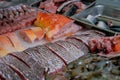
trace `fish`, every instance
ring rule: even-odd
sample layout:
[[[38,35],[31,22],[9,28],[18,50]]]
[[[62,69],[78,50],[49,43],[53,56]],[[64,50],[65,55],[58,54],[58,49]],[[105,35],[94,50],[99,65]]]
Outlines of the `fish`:
[[[35,34],[37,38],[36,40],[40,40],[44,38],[45,34],[44,30],[43,30],[39,27],[33,27],[31,28],[30,28]]]
[[[0,27],[1,25],[0,30],[0,34],[5,34],[9,32],[13,32],[22,28],[27,27],[31,25],[32,25],[33,21],[36,19],[36,15],[37,13],[36,9],[33,8],[29,6],[21,4],[13,6],[7,8],[1,9],[0,10]]]
[[[28,30],[21,30],[19,33],[22,38],[27,42],[29,43],[33,43],[37,37],[34,32],[30,29],[26,29]]]
[[[66,31],[68,28],[69,30],[69,28],[72,24],[74,21],[64,16],[59,14],[55,14],[49,13],[39,12],[36,20],[34,23],[34,26],[40,27],[44,30],[46,34],[44,35],[47,37],[45,37],[47,41],[49,41],[53,40],[53,36],[62,30]]]
[[[116,35],[118,36],[104,37],[93,39],[89,39],[89,47],[91,52],[93,53],[97,53],[99,55],[107,57],[112,57],[119,56],[120,54],[120,35]]]
[[[86,38],[89,37],[85,35],[88,35],[93,38],[98,38],[95,36],[100,36],[98,37],[104,36],[99,32],[95,30],[93,31],[90,30],[86,31],[80,33],[82,34],[75,34],[79,36],[79,38],[75,36],[73,37],[69,37],[69,40],[67,39],[55,42],[52,42],[41,45],[35,46],[31,48],[29,48],[23,51],[17,52],[12,52],[4,57],[2,58],[0,58],[0,72],[3,72],[1,73],[0,74],[0,78],[1,80],[1,76],[5,78],[5,80],[12,80],[13,76],[15,80],[17,77],[18,79],[19,80],[45,80],[44,76],[54,74],[56,74],[61,71],[64,71],[67,66],[72,62],[77,59],[80,58],[85,55],[86,56],[89,52],[89,47],[88,47],[81,41],[85,41],[83,40],[89,41],[87,40],[91,38]],[[92,61],[96,59],[95,57],[93,60],[87,59],[87,61]],[[30,31],[34,32],[30,29],[28,29],[28,33]],[[82,37],[87,37],[85,38],[79,39]],[[11,43],[9,46],[13,46]],[[0,39],[1,40],[4,37],[0,38]],[[63,78],[62,78],[61,79],[67,80]],[[13,70],[14,72],[13,74],[12,69]],[[21,30],[24,31],[25,33],[25,30]],[[12,75],[15,74],[16,72],[16,75]],[[37,29],[36,26],[35,28]],[[8,68],[3,68],[6,67]],[[11,72],[12,74],[10,75]],[[4,40],[3,42],[5,42]],[[9,78],[8,76],[9,74]],[[62,77],[61,75],[60,77]],[[61,78],[58,79],[59,80]],[[7,65],[4,65],[5,64]]]
[[[22,29],[19,33],[24,40],[29,43],[34,43],[32,42],[38,41],[44,38],[45,34],[44,30],[43,30],[39,27],[31,27],[31,28],[23,30]]]
[[[13,33],[8,33],[3,35],[6,36],[8,38],[15,49],[17,51],[23,51],[24,49],[24,48],[20,42],[16,34],[12,32]]]
[[[6,36],[0,35],[0,57],[2,57],[6,55],[11,52],[14,52],[15,50],[15,49],[12,43],[11,42]]]

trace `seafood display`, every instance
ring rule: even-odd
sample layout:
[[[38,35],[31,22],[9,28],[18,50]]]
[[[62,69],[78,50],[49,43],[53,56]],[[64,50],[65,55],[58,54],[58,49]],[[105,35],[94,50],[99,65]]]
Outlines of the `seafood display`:
[[[74,35],[67,38],[73,38],[79,40],[87,46],[89,47],[89,40],[91,39],[95,39],[105,36],[105,34],[101,32],[94,30],[90,30],[86,31],[82,33],[79,34],[81,35]]]
[[[47,41],[51,41],[51,40],[60,38],[65,37],[72,35],[78,31],[82,29],[82,27],[72,22],[74,22],[74,21],[64,16],[58,14],[54,14],[39,12],[38,15],[37,19],[35,20],[34,25],[38,27],[33,27],[33,26],[26,28],[27,25],[29,24],[29,25],[33,23],[31,21],[30,24],[26,18],[25,19],[25,20],[19,22],[13,25],[15,25],[13,28],[11,27],[7,27],[1,26],[1,33],[3,30],[3,32],[5,31],[6,33],[7,34],[2,34],[1,37],[1,43],[0,41],[1,45],[1,56],[2,57],[9,53],[19,51],[23,51],[25,47],[25,49],[30,48],[27,45],[27,48],[26,47],[24,43],[27,42],[32,44],[30,46],[33,47],[34,46],[31,46],[34,42],[38,42],[44,38],[45,37]],[[15,23],[17,21],[17,17],[18,19],[21,18],[22,20],[22,16],[19,15],[18,17],[12,16],[15,18],[7,17],[6,15],[6,18],[0,23],[5,23],[4,20],[9,19],[14,20]],[[20,27],[24,28],[24,29],[17,31],[14,32],[15,31],[13,30],[14,31],[11,33],[10,33],[12,29],[13,29],[17,29],[16,28],[21,29]],[[19,25],[19,23],[23,23],[26,22],[24,26],[25,27],[19,26],[19,28],[16,26],[17,25]],[[20,41],[23,39],[25,41]],[[21,5],[21,7],[23,6],[25,5]],[[9,31],[5,30],[7,29],[9,30]],[[29,20],[31,18],[30,16]],[[10,31],[9,29],[9,28],[11,29]],[[23,45],[24,47],[24,48],[22,47]],[[24,13],[27,14],[29,13]],[[62,20],[63,22],[60,21]],[[18,36],[19,38],[16,37]],[[2,47],[3,46],[4,44],[4,47]],[[9,45],[10,43],[10,47]],[[37,47],[37,44],[36,45]]]
[[[5,57],[0,60],[0,77],[1,75],[0,79],[3,80],[15,80],[13,79],[18,80],[45,80],[43,79],[44,77],[44,68],[43,68],[40,66],[41,64],[37,62],[27,54],[24,53],[24,58],[22,55],[21,58],[19,58],[20,54],[15,53],[17,54],[17,56],[14,54],[13,56],[12,54]],[[30,64],[32,65],[27,65]],[[28,58],[25,58],[26,57]]]
[[[58,72],[59,71],[60,71],[70,63],[81,57],[89,52],[88,46],[82,41],[84,39],[80,38],[82,39],[73,38],[73,36],[68,38],[67,38],[64,40],[57,41],[53,43],[47,43],[43,45],[35,46],[37,47],[29,48],[27,49],[22,52],[15,52],[11,53],[4,57],[0,59],[0,65],[4,65],[0,68],[3,70],[0,70],[1,74],[0,73],[1,77],[0,78],[4,78],[5,80],[9,79],[8,80],[13,78],[16,79],[16,78],[26,80],[42,80],[42,79],[45,75],[42,73],[47,72],[50,74],[53,74]],[[97,31],[93,31],[91,30],[89,31],[85,31],[75,35],[76,36],[82,37],[82,36],[86,37],[86,35],[98,35],[99,37],[103,36],[105,36]],[[6,74],[6,69],[2,69],[3,66],[8,69],[8,72]],[[11,73],[12,73],[17,74],[13,76]],[[93,36],[93,38],[95,37],[97,36]],[[87,39],[89,38],[84,38]],[[80,43],[80,47],[79,45]],[[10,73],[8,73],[9,71]],[[8,77],[9,76],[11,77]]]
[[[35,22],[34,23],[35,26],[40,27],[44,30],[42,31],[45,31],[46,40],[51,41],[52,39],[56,39],[64,36],[68,36],[80,30],[82,27],[78,26],[73,23],[74,21],[62,15],[49,13],[40,12],[39,11],[38,16]]]
[[[31,25],[32,23],[36,18],[37,11],[33,8],[22,4],[20,4],[16,6],[12,6],[8,8],[1,9],[0,12],[0,27],[1,25],[0,30],[0,34],[2,34],[15,31],[19,29],[24,28]]]
[[[115,8],[120,6],[114,4],[114,8],[108,6],[112,5],[104,5],[109,3],[101,4],[105,1],[97,0],[40,0],[0,0],[0,80],[120,80],[120,40],[120,35],[118,35],[119,29],[119,9]],[[114,31],[118,32],[116,35]],[[107,33],[114,33],[112,35]],[[110,15],[109,13],[114,13]],[[113,11],[116,13],[111,12]]]
[[[70,11],[72,7],[75,7],[74,11],[75,12],[73,13],[78,12],[86,8],[86,5],[84,4],[79,0],[46,0],[40,3],[39,8],[40,8],[51,13],[55,13],[60,12],[65,13],[66,11]]]
[[[93,55],[88,55],[81,58],[75,62],[71,63],[68,67],[65,73],[65,77],[68,78],[65,80],[119,80],[120,78],[120,68],[119,70],[120,66],[120,62],[119,64],[120,58],[120,57],[111,58],[107,58],[95,55],[91,54]],[[50,80],[54,80],[56,79],[52,79]]]

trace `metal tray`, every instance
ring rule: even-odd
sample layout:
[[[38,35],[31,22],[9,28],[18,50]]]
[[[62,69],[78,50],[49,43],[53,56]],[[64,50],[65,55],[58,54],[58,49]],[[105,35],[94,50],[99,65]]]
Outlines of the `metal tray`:
[[[115,7],[120,7],[120,0],[96,0],[96,5],[105,5]]]
[[[116,16],[115,18],[113,14],[113,16],[109,14],[112,12],[109,10],[113,10],[115,8],[111,9],[105,8],[107,7],[102,5],[98,5],[92,4],[94,5],[91,5],[87,8],[81,12],[78,13],[70,17],[71,18],[79,22],[84,25],[84,26],[88,28],[92,28],[97,29],[106,33],[108,34],[106,35],[109,35],[120,34],[120,32],[113,31],[109,29],[105,29],[97,27],[94,23],[91,22],[92,20],[91,21],[86,19],[88,15],[92,15],[93,16],[97,19],[103,19],[103,22],[105,19],[105,21],[109,20],[114,22],[116,24],[120,26],[120,20],[118,16],[120,15],[114,15]],[[108,10],[107,11],[107,12],[104,11]]]
[[[72,17],[70,18],[74,19],[77,24],[79,24],[87,29],[93,29],[98,30],[105,33],[107,37],[108,36],[120,35],[120,33],[115,32],[115,31],[104,29],[99,28],[94,25],[93,25],[82,20],[80,20]]]

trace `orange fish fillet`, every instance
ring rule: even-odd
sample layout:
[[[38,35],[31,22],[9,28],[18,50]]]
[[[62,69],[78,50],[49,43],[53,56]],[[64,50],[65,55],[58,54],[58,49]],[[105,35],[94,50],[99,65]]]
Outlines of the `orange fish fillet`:
[[[64,16],[57,14],[47,13],[39,12],[38,15],[37,19],[34,23],[34,25],[40,27],[45,31],[46,31],[46,39],[48,40],[52,40],[53,36],[59,32],[64,26],[65,28],[65,25],[71,22],[74,22],[72,20]]]
[[[113,49],[115,52],[120,52],[120,36],[115,36],[113,40],[114,44]]]
[[[11,42],[6,36],[0,35],[0,57],[7,55],[8,53],[16,51],[12,43]]]
[[[24,49],[19,40],[15,34],[16,33],[8,33],[4,35],[7,36],[13,45],[17,52],[18,51],[23,51]]]
[[[33,27],[31,28],[30,28],[35,34],[37,38],[37,40],[40,40],[44,37],[45,33],[40,27]]]
[[[26,29],[28,30],[24,30],[20,31],[20,34],[22,38],[26,41],[30,43],[34,42],[37,37],[34,32],[30,29]]]

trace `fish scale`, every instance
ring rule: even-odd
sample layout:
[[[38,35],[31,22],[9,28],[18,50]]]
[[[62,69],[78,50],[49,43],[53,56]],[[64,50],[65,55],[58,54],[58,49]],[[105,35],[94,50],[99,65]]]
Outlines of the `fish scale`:
[[[74,38],[70,38],[70,37],[66,39],[66,41],[71,43],[75,45],[78,49],[81,49],[86,55],[89,51],[89,50],[87,46],[85,44],[78,40]]]
[[[56,54],[58,55],[68,64],[76,59],[75,57],[70,54],[70,52],[69,52],[64,48],[54,43],[49,43],[51,44],[46,44],[46,46]]]
[[[60,69],[64,66],[65,66],[65,65],[62,60],[53,53],[47,48],[44,46],[39,46],[41,47],[36,47],[38,52],[40,53],[38,55],[39,59],[44,58],[45,59],[44,63],[46,60],[46,64],[48,65],[48,69],[49,67],[51,71],[49,72],[55,72]],[[45,67],[47,67],[46,65]]]
[[[13,71],[10,67],[1,60],[0,61],[0,75],[6,80],[22,80],[17,73]],[[3,79],[2,78],[2,80],[3,80]]]
[[[81,49],[76,49],[78,48],[69,42],[63,41],[56,41],[58,42],[54,42],[62,46],[68,51],[69,51],[69,53],[77,59],[85,54],[84,53]]]
[[[28,67],[23,63],[19,60],[9,55],[7,56],[3,59],[7,64],[8,64],[15,67],[12,67],[17,70],[18,68],[19,72],[17,73],[21,73],[25,78],[27,80],[40,80],[38,79],[37,79],[36,74],[34,74],[32,69]]]
[[[41,67],[41,64],[35,60],[34,59],[30,54],[32,54],[27,52],[27,51],[23,52],[16,52],[11,54],[14,55],[18,57],[28,64],[29,65],[31,70],[33,71],[34,75],[35,77],[36,75],[36,79],[35,80],[39,79],[40,80],[41,80],[42,77],[43,79],[44,69],[45,68]],[[27,50],[29,50],[28,48]],[[23,55],[24,55],[24,56],[23,57]]]

